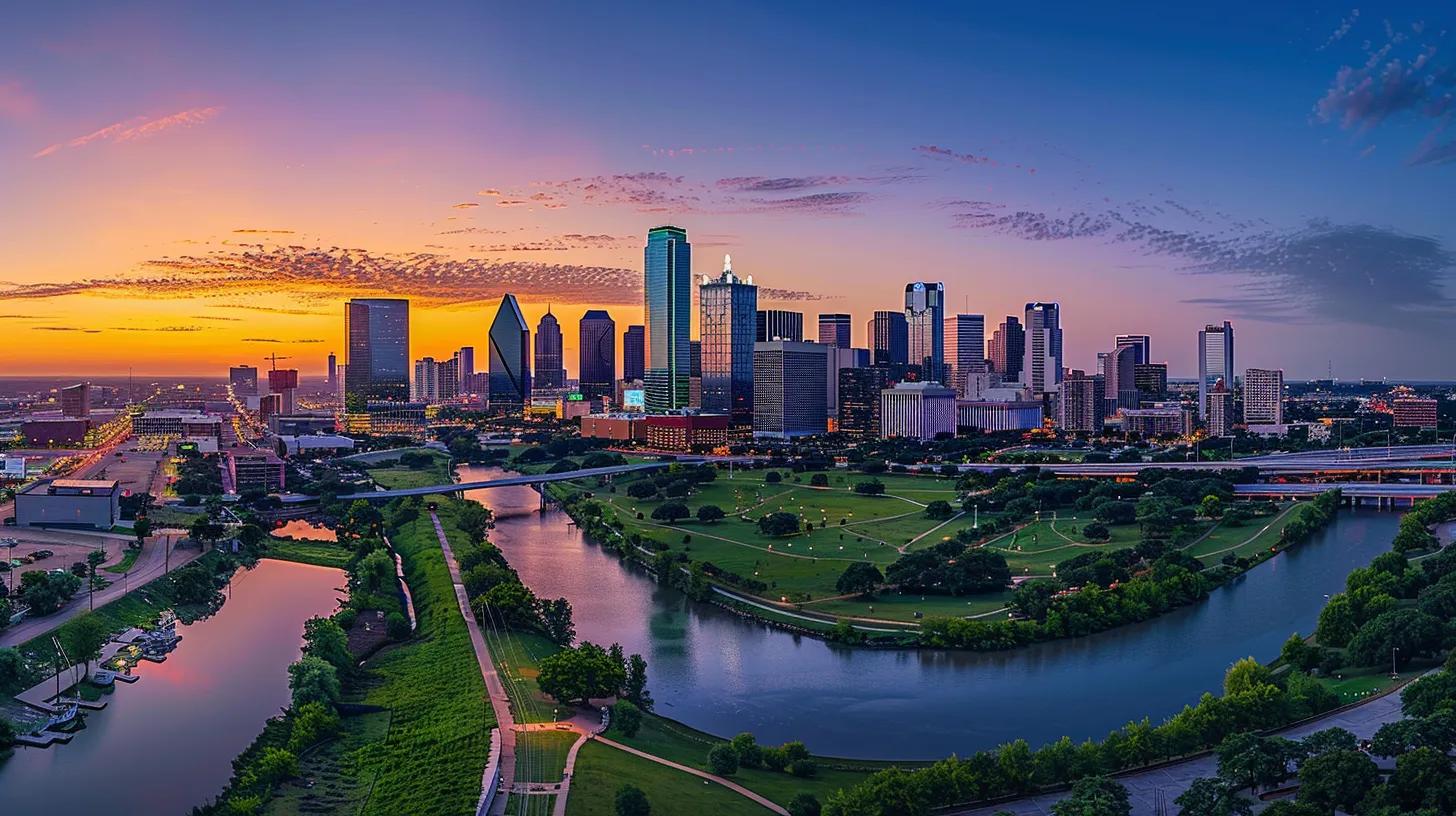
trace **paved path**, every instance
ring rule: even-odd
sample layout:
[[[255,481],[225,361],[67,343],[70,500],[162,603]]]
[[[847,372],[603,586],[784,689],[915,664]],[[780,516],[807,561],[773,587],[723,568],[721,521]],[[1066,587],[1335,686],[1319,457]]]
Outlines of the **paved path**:
[[[1168,807],[1197,778],[1217,776],[1217,762],[1213,754],[1205,754],[1190,759],[1154,769],[1127,773],[1116,778],[1129,790],[1133,816],[1157,816],[1156,799],[1160,790]],[[1281,736],[1297,740],[1319,730],[1337,727],[1350,731],[1359,739],[1369,739],[1381,725],[1401,719],[1400,693],[1388,693],[1356,706],[1277,732]],[[1020,816],[1048,816],[1053,804],[1067,796],[1065,791],[1034,796],[992,806],[946,811],[947,816],[989,816],[1002,812]]]
[[[727,779],[647,753],[604,737],[597,734],[594,739],[606,745],[634,755],[716,783],[749,799],[780,816],[788,816],[788,811],[783,807],[753,791]]]
[[[124,576],[107,573],[103,576],[112,582],[110,586],[95,593],[95,606],[99,607],[140,589],[149,582],[163,576],[167,570],[166,550],[175,546],[185,536],[165,533],[151,538],[128,574]],[[0,647],[17,645],[54,629],[91,608],[90,594],[83,590],[79,592],[59,611],[50,615],[26,620],[0,631]],[[189,548],[172,552],[169,567],[174,570],[201,556],[201,550]]]
[[[497,673],[485,639],[470,608],[469,599],[463,586],[458,564],[436,513],[431,512],[430,516],[435,528],[462,615],[465,621],[476,657],[485,683],[501,736],[500,778],[509,784],[515,779],[515,734],[517,729],[505,689]],[[498,795],[489,811],[493,814],[504,814],[508,795]]]

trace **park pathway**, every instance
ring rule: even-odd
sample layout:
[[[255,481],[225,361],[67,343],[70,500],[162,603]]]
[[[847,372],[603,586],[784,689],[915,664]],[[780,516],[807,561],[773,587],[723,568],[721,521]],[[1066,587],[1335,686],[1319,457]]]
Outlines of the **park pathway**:
[[[515,737],[517,728],[510,708],[508,696],[496,670],[485,639],[470,608],[469,599],[463,586],[458,564],[437,514],[431,510],[430,516],[439,540],[461,613],[464,618],[497,722],[497,728],[501,736],[500,778],[509,786],[515,778]],[[508,795],[503,794],[496,797],[490,810],[490,814],[504,814]]]
[[[718,784],[749,799],[780,816],[788,816],[788,812],[785,808],[753,791],[725,778],[651,754],[612,740],[597,734],[594,739],[606,745],[628,753]]]

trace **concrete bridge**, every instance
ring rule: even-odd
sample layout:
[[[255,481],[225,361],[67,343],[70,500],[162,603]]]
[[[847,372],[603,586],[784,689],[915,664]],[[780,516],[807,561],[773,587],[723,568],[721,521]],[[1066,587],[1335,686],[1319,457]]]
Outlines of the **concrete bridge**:
[[[556,473],[524,474],[482,481],[450,483],[411,488],[360,492],[340,496],[340,500],[386,500],[395,498],[456,493],[465,491],[524,485],[534,486],[549,483],[595,477],[604,477],[642,471],[663,469],[675,464],[700,464],[702,459],[685,458],[672,461],[654,462],[584,469]]]
[[[1340,489],[1345,500],[1355,506],[1366,504],[1381,508],[1394,508],[1398,506],[1412,506],[1417,501],[1432,498],[1456,489],[1456,485],[1447,484],[1384,483],[1364,482],[1276,483],[1235,484],[1234,491],[1237,496],[1247,498],[1262,498],[1284,500],[1310,498],[1332,489]]]

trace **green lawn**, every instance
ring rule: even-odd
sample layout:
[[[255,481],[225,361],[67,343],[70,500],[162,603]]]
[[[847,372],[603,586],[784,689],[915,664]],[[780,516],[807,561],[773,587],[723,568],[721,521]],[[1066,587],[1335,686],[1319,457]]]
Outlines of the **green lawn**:
[[[1365,667],[1367,668],[1343,668],[1330,677],[1324,679],[1324,684],[1339,696],[1341,704],[1352,703],[1383,691],[1398,683],[1405,682],[1425,672],[1424,668],[1406,670],[1393,679],[1387,669]]]
[[[513,631],[496,632],[486,629],[492,659],[503,680],[508,683],[508,692],[512,697],[512,708],[518,722],[527,723],[552,722],[567,716],[567,712],[553,700],[541,692],[537,683],[539,660],[558,651],[558,647],[542,636],[532,633]]]
[[[567,755],[578,736],[574,731],[534,731],[518,733],[516,739],[516,753],[515,780],[519,782],[559,782],[562,778]]]
[[[359,776],[344,770],[346,757],[371,743],[384,740],[389,734],[391,715],[388,711],[353,715],[342,719],[342,732],[337,738],[318,747],[300,758],[298,780],[279,786],[263,811],[271,816],[292,816],[296,814],[339,813],[356,813],[366,798],[373,779],[372,775]]]
[[[765,816],[769,811],[746,798],[719,785],[595,742],[589,742],[580,750],[566,810],[567,816],[615,816],[614,793],[623,785],[633,785],[646,792],[653,816],[701,816],[708,813],[717,816]]]
[[[334,542],[284,539],[270,537],[265,540],[266,551],[264,557],[328,567],[343,568],[348,562],[350,555],[348,549]]]
[[[115,564],[102,567],[104,571],[119,575],[129,572],[140,554],[140,550],[128,546],[123,552],[121,560]]]

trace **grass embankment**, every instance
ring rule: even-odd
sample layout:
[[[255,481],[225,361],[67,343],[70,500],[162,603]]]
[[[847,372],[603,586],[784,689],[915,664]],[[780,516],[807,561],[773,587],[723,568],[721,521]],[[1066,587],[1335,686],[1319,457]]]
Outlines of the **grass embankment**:
[[[135,563],[140,554],[141,550],[130,547],[126,547],[123,551],[121,560],[115,564],[102,567],[101,569],[106,572],[119,575],[129,572]]]
[[[615,816],[614,797],[619,786],[630,784],[642,789],[647,795],[654,816],[696,816],[709,813],[724,816],[762,816],[770,811],[739,794],[707,781],[595,742],[588,742],[578,754],[571,794],[566,807],[567,816]]]
[[[266,550],[263,557],[327,567],[344,568],[348,562],[350,555],[349,551],[335,542],[292,539],[269,537],[265,542]]]

